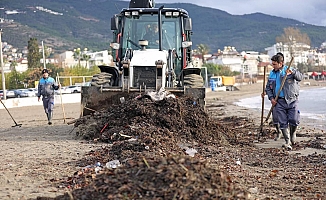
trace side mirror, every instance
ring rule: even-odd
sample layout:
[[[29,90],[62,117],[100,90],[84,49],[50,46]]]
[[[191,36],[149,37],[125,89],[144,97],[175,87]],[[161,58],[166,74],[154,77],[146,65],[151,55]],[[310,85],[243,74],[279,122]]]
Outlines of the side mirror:
[[[118,30],[118,17],[112,17],[111,20],[111,30]]]
[[[184,21],[184,27],[185,31],[191,31],[192,29],[192,23],[191,18],[185,18]]]

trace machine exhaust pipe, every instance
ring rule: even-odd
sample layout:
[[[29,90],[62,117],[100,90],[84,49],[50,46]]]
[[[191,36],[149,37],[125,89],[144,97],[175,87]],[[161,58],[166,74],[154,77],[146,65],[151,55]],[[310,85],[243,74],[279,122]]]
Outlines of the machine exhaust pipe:
[[[162,10],[164,7],[164,5],[163,5],[157,10],[159,10],[158,15],[158,20],[159,36],[159,51],[162,51],[163,49],[162,38],[163,40],[162,33]]]

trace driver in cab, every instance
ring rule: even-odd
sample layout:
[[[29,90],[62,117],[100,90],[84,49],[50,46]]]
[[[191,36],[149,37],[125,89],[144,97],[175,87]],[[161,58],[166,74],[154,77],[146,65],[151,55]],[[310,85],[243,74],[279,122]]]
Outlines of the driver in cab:
[[[149,44],[159,44],[159,34],[158,25],[156,24],[151,24],[153,25],[148,25],[147,33],[144,36],[144,40],[147,40]]]

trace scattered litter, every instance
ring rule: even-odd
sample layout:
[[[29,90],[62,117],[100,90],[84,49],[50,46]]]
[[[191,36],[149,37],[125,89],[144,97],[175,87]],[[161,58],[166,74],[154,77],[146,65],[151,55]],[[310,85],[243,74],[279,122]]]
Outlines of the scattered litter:
[[[123,97],[121,97],[120,100],[121,103],[125,103],[125,98]]]
[[[100,172],[102,169],[102,167],[98,167],[100,166],[96,167],[95,168],[95,172],[96,174]]]
[[[186,152],[189,156],[194,157],[195,153],[197,153],[197,150],[193,148],[188,148],[186,151]]]
[[[110,168],[114,169],[115,168],[120,167],[120,163],[119,160],[113,160],[111,161],[110,161],[106,163],[106,167],[110,169]]]
[[[145,93],[144,97],[148,97],[153,101],[160,101],[167,98],[175,98],[175,95],[174,95],[169,92],[164,90],[166,89],[162,88],[157,92],[158,91],[150,91],[146,92],[146,95]]]
[[[248,188],[250,189],[248,191],[252,194],[257,194],[258,192],[258,188],[256,187],[252,188]]]

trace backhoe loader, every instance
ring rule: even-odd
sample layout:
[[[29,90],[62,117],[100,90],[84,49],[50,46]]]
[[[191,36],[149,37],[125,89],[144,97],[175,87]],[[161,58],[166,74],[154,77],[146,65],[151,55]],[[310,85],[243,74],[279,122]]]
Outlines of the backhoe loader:
[[[91,82],[91,86],[83,86],[81,94],[82,115],[86,115],[98,110],[105,109],[109,104],[119,103],[121,98],[126,98],[133,93],[137,93],[141,94],[150,91],[158,91],[163,89],[178,96],[186,95],[191,97],[201,106],[205,107],[205,91],[203,79],[201,75],[201,69],[192,66],[191,45],[192,23],[187,11],[180,8],[164,8],[164,6],[155,9],[154,1],[148,0],[130,0],[129,8],[125,8],[118,14],[114,15],[111,19],[111,29],[113,32],[113,41],[110,45],[114,66],[99,66],[101,73],[94,75]],[[158,29],[158,33],[152,42],[144,36],[150,31],[153,31],[155,25]]]

